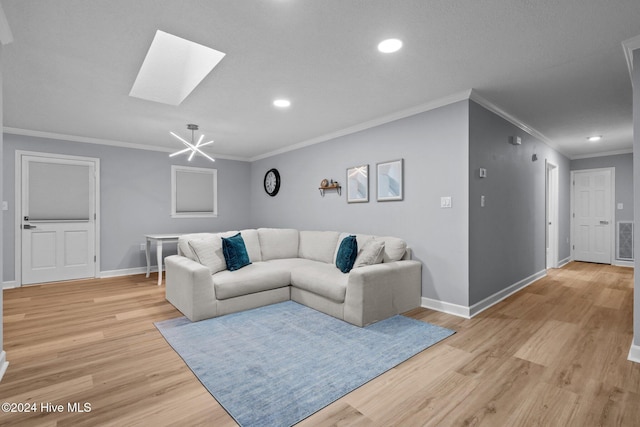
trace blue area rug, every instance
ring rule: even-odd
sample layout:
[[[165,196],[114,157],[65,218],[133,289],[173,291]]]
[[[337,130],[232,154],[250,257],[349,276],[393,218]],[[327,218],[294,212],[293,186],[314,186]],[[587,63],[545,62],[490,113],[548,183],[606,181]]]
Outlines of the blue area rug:
[[[194,323],[183,317],[155,323],[157,328],[214,397],[241,426],[290,426],[300,421],[416,354],[454,333],[454,331],[398,315],[363,328],[357,327],[294,302],[289,301]]]

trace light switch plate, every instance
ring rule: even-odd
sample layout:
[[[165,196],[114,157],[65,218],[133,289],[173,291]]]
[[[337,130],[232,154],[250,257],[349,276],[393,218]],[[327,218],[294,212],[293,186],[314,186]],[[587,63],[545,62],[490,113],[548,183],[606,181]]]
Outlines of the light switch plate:
[[[441,197],[441,208],[451,208],[452,206],[451,197]]]
[[[617,205],[617,209],[619,210],[623,210],[623,203],[618,203]]]
[[[2,209],[3,211],[7,211],[8,209],[8,202],[6,201],[2,201]]]
[[[479,177],[481,178],[485,178],[487,177],[487,173],[486,168],[480,168],[479,171]]]

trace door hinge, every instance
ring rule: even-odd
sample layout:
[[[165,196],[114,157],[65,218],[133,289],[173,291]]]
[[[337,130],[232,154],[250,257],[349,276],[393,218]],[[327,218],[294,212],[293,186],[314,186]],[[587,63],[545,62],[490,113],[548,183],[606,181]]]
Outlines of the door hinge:
[[[572,249],[575,250],[575,245],[574,246],[573,244]]]
[[[95,254],[94,257],[94,264],[97,260],[97,258]]]
[[[575,213],[572,213],[572,217],[575,218]]]
[[[97,218],[97,214],[95,212],[94,214],[94,220],[98,219]]]

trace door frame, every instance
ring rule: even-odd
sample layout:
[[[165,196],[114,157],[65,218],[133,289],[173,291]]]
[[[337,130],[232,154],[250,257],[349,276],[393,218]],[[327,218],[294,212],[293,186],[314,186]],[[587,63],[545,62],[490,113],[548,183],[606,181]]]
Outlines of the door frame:
[[[94,277],[100,277],[100,221],[101,217],[100,212],[100,159],[98,158],[69,155],[41,152],[36,152],[20,150],[15,150],[15,196],[14,229],[15,233],[14,252],[15,261],[14,272],[15,280],[18,287],[22,287],[22,234],[21,230],[22,218],[22,156],[39,157],[46,159],[65,160],[72,160],[90,162],[94,163],[95,180],[94,178],[95,210],[96,215],[94,231],[95,235],[95,253],[96,257]]]
[[[545,261],[547,269],[558,267],[559,235],[558,223],[559,219],[558,207],[559,201],[559,180],[558,165],[546,160],[545,163],[546,197],[545,201],[546,205],[545,216],[545,236],[546,240],[545,249]],[[549,222],[554,226],[549,228]],[[549,249],[550,257],[547,251],[547,246]]]
[[[607,171],[610,171],[611,177],[610,183],[611,199],[611,215],[612,217],[610,223],[610,265],[613,265],[615,261],[615,253],[616,238],[615,231],[616,203],[615,180],[615,167],[607,167],[603,168],[581,169],[571,171],[570,182],[570,246],[571,260],[575,260],[574,251],[574,231],[575,213],[574,208],[575,186],[575,173]]]

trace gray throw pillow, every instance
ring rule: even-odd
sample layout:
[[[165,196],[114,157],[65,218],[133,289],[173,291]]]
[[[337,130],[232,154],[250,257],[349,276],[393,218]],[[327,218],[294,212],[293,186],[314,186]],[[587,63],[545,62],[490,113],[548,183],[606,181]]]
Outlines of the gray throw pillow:
[[[362,266],[377,264],[382,263],[384,255],[385,242],[381,240],[371,239],[364,246],[360,252],[357,256],[353,268],[364,267]]]

